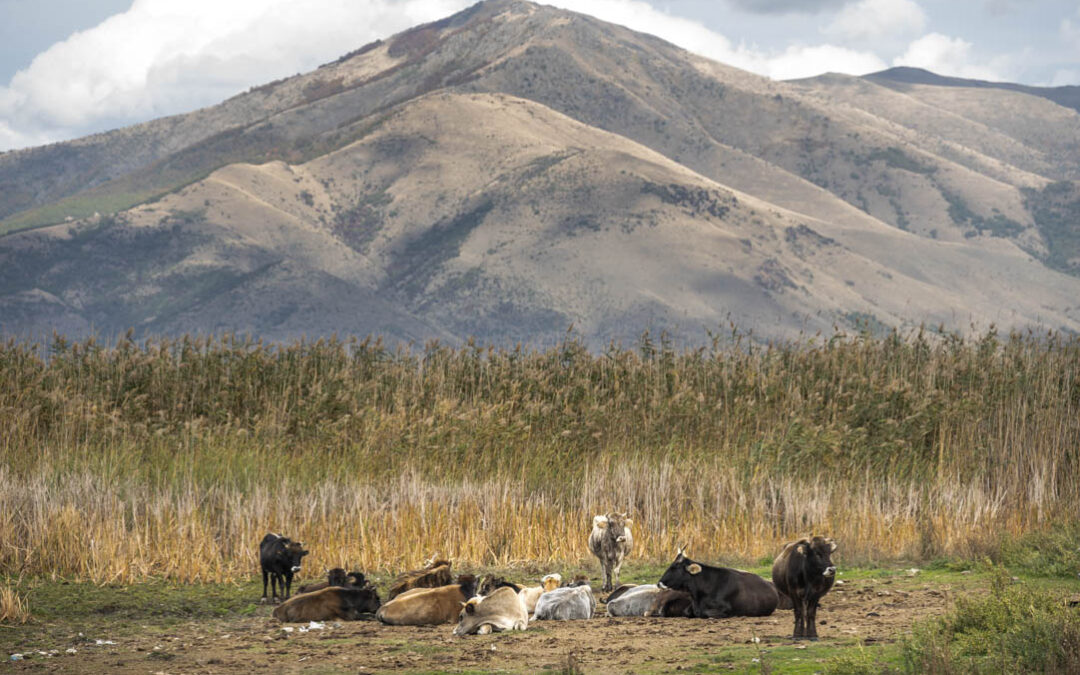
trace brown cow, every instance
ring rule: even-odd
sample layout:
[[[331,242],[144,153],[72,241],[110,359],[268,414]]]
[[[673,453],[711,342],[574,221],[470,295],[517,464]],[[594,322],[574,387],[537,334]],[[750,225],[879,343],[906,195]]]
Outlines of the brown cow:
[[[457,583],[434,588],[414,589],[402,594],[380,607],[376,615],[377,620],[390,625],[432,625],[457,622],[463,604],[475,595],[476,587],[476,578],[471,575],[460,575]]]
[[[543,593],[551,591],[559,587],[562,579],[560,574],[556,573],[552,573],[544,576],[541,580],[541,585],[533,587],[525,587],[520,590],[518,594],[521,601],[527,613],[531,615],[535,609],[536,604]]]
[[[831,588],[835,580],[836,568],[830,559],[837,546],[832,539],[814,535],[811,539],[804,538],[788,544],[774,562],[771,575],[777,591],[789,597],[794,605],[795,620],[793,638],[817,640],[816,615],[820,600]]]
[[[388,601],[411,589],[420,588],[434,588],[453,584],[450,561],[440,559],[429,561],[423,569],[409,571],[402,574],[393,582],[388,592]]]
[[[377,592],[372,588],[351,588],[332,586],[314,592],[296,595],[275,608],[272,616],[282,622],[297,622],[334,620],[351,621],[369,618],[380,609],[380,602]]]
[[[668,589],[661,589],[654,598],[651,605],[643,615],[647,617],[681,617],[694,618],[691,595],[684,591]]]

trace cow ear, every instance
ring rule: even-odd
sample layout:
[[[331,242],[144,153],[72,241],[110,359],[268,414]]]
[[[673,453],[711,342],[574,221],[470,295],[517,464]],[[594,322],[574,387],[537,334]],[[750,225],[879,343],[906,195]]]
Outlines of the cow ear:
[[[598,515],[594,517],[593,523],[594,527],[602,529],[606,528],[608,524],[608,518],[602,515]]]
[[[830,539],[826,539],[827,544],[828,542],[830,553],[835,551],[837,549],[837,545],[835,541],[833,539],[829,538]]]
[[[696,563],[693,563],[687,567],[687,571],[692,575],[695,575],[700,573],[702,569],[700,565]]]
[[[470,614],[474,614],[476,610],[476,606],[475,603],[467,603],[465,607],[465,609],[466,613]]]

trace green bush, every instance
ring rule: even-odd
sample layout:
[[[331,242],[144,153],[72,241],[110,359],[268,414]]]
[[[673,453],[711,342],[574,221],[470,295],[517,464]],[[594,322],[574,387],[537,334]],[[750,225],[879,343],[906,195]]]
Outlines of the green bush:
[[[958,599],[955,609],[943,617],[917,624],[912,635],[903,645],[905,672],[917,673],[1080,673],[1080,610],[1070,606],[1061,595],[1013,582],[1004,569],[1000,567],[989,594]]]

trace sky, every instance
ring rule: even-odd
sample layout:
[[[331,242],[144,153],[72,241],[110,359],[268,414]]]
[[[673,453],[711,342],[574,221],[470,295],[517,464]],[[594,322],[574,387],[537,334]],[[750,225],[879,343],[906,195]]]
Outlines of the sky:
[[[60,141],[210,105],[262,83],[312,69],[362,45],[420,23],[436,20],[469,6],[474,0],[0,0],[0,151]],[[776,79],[807,77],[830,71],[858,75],[900,65],[923,67],[939,74],[1047,86],[1080,85],[1080,0],[544,0],[548,3],[654,34],[704,56]]]

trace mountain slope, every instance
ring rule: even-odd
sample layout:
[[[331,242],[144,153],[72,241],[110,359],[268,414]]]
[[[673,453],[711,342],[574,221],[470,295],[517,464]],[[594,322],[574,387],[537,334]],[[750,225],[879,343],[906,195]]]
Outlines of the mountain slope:
[[[9,230],[75,216],[74,221],[0,237],[0,332],[28,334],[59,328],[72,333],[248,331],[269,337],[369,331],[405,340],[482,338],[542,342],[558,339],[572,322],[592,343],[631,338],[649,326],[696,341],[729,321],[771,337],[862,323],[903,327],[926,321],[959,330],[990,324],[1080,329],[1080,280],[1046,268],[1072,269],[1068,221],[1074,193],[1053,180],[1068,168],[1049,143],[1023,136],[1003,119],[977,118],[974,103],[933,100],[855,78],[777,83],[691,55],[662,41],[583,16],[512,0],[495,0],[364,48],[316,71],[261,87],[213,108],[57,146],[0,155],[0,211]],[[100,205],[144,202],[149,194],[159,198],[115,214]],[[1057,201],[1037,200],[1052,189]]]

